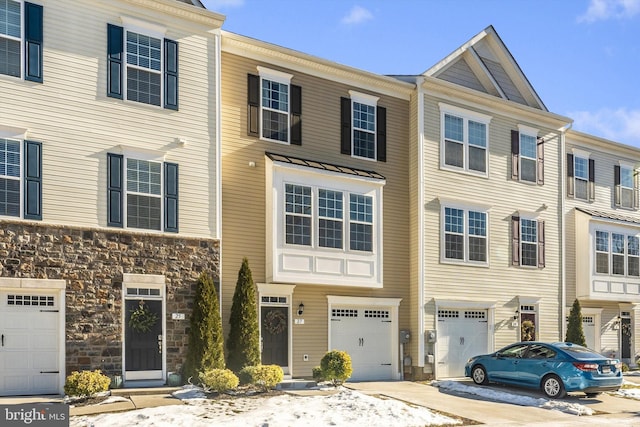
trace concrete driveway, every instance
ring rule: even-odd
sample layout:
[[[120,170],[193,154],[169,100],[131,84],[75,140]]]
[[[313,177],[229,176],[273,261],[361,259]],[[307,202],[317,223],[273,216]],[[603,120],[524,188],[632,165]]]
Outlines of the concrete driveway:
[[[572,403],[578,403],[589,407],[596,411],[596,415],[588,416],[577,416],[553,410],[492,401],[481,397],[464,393],[449,392],[426,384],[400,381],[388,382],[346,383],[347,387],[372,395],[385,396],[432,409],[446,414],[463,418],[466,425],[481,424],[493,426],[554,426],[609,425],[640,426],[640,401],[615,397],[605,394],[589,399],[578,393],[570,394],[565,400]],[[542,394],[535,391],[492,384],[486,387],[494,388],[501,391],[537,398],[544,398]],[[470,379],[459,379],[464,384],[475,386]]]

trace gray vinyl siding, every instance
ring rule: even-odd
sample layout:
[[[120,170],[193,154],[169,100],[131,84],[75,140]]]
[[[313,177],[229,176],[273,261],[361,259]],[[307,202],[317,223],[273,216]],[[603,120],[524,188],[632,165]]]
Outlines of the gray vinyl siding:
[[[469,66],[464,58],[461,58],[445,70],[442,74],[438,75],[440,79],[479,91],[488,93]]]
[[[470,108],[434,97],[425,97],[425,151],[424,155],[425,199],[424,239],[426,243],[425,266],[425,300],[426,308],[425,329],[434,329],[436,325],[435,300],[442,299],[475,302],[495,303],[495,323],[489,326],[495,328],[495,347],[499,348],[519,338],[519,328],[511,325],[521,297],[540,298],[538,322],[538,338],[542,340],[559,340],[560,289],[560,209],[558,195],[558,177],[561,156],[559,135],[555,131],[525,120],[520,121],[488,110],[478,112],[492,116],[489,128],[488,178],[480,177],[455,171],[441,169],[440,158],[441,143],[439,102],[475,111]],[[488,207],[489,267],[465,265],[441,263],[442,198]],[[511,266],[511,217],[520,211],[539,212],[538,220],[545,220],[546,251],[546,267],[541,269]],[[545,183],[541,186],[511,180],[511,130],[518,130],[518,124],[539,128],[539,136],[545,138]]]
[[[500,63],[483,57],[481,59],[495,80],[509,100],[525,105],[528,105],[526,101],[513,82]]]
[[[120,145],[164,153],[166,160],[180,165],[179,225],[180,235],[216,238],[217,208],[216,128],[215,43],[210,27],[206,28],[174,13],[170,15],[149,10],[130,2],[107,2],[59,0],[44,3],[44,84],[37,85],[9,78],[0,78],[0,89],[4,98],[12,101],[0,104],[0,125],[28,129],[28,137],[43,143],[43,221],[48,223],[89,227],[107,227],[107,152],[117,152]],[[166,37],[179,42],[179,111],[172,111],[135,102],[107,98],[107,22],[122,26],[122,14],[135,16],[166,27]],[[184,148],[175,143],[178,136],[188,141]]]

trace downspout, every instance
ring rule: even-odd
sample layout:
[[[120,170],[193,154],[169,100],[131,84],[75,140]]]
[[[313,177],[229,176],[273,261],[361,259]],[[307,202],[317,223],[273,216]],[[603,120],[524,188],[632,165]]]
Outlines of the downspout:
[[[424,118],[424,91],[423,89],[424,77],[418,77],[416,82],[417,86],[417,110],[418,152],[418,226],[418,231],[419,235],[418,242],[418,299],[417,304],[418,316],[418,333],[416,336],[418,339],[418,367],[424,368],[425,364],[425,327],[424,323],[425,273],[424,268],[425,246],[424,223],[425,176],[424,163],[424,133],[425,129]]]
[[[560,160],[560,190],[559,188],[561,210],[560,227],[561,231],[560,235],[561,241],[561,302],[560,300],[561,308],[560,312],[561,316],[560,334],[559,341],[564,341],[566,334],[566,239],[566,231],[565,208],[566,210],[565,194],[567,182],[566,163],[566,132],[570,130],[572,126],[571,122],[560,128],[560,149],[561,153]]]
[[[221,122],[221,32],[218,28],[214,33],[214,47],[215,63],[214,68],[215,92],[215,134],[216,142],[215,146],[216,154],[216,185],[215,189],[216,197],[216,213],[215,234],[219,242],[219,252],[218,256],[219,264],[218,268],[219,278],[219,289],[218,293],[220,313],[222,317],[222,220],[222,181]]]

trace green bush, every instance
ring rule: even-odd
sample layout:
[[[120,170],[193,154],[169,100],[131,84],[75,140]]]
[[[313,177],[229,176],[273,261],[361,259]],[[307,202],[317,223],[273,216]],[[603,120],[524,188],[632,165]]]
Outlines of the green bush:
[[[581,307],[579,301],[575,299],[569,315],[567,330],[565,341],[568,342],[583,346],[586,346],[586,342],[585,338],[582,324],[582,320]]]
[[[254,380],[253,379],[254,371],[256,367],[257,366],[246,366],[238,372],[238,376],[240,384],[241,385],[253,384]]]
[[[227,369],[212,369],[200,373],[199,376],[200,380],[205,391],[215,391],[220,393],[237,388],[239,381],[238,377],[231,371]]]
[[[629,370],[629,365],[628,367],[627,363],[622,362],[621,367],[622,372],[625,373],[623,372],[628,372]]]
[[[321,369],[323,378],[328,381],[332,382],[334,386],[341,384],[349,378],[353,372],[352,367],[351,358],[347,352],[337,350],[333,350],[326,353],[321,360]]]
[[[253,379],[252,383],[261,387],[265,391],[269,389],[272,389],[283,380],[284,375],[283,371],[281,367],[277,365],[259,365],[254,368],[253,373]]]
[[[312,378],[318,382],[326,381],[322,375],[322,370],[320,366],[315,366],[317,367],[312,368]]]
[[[67,377],[64,387],[64,391],[66,395],[71,396],[85,397],[94,395],[99,392],[107,391],[112,380],[106,375],[102,374],[100,370],[96,370],[94,371],[81,371],[83,372],[74,371]]]

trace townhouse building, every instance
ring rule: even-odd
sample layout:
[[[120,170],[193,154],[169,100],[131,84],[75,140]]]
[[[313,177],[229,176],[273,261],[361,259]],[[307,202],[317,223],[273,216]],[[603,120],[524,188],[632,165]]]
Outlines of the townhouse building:
[[[4,0],[0,6],[0,142],[0,395],[62,393],[65,376],[73,370],[101,369],[109,375],[119,374],[129,386],[165,384],[167,372],[179,369],[186,351],[189,310],[199,273],[207,272],[219,281],[220,196],[218,118],[220,28],[225,17],[206,10],[198,1],[152,0],[116,0],[107,2],[88,0]],[[147,319],[143,326],[131,322],[131,315],[138,310]]]
[[[637,147],[631,147],[572,130],[566,136],[566,151],[564,198],[564,219],[566,231],[565,263],[566,267],[566,302],[568,306],[577,298],[581,303],[584,335],[588,346],[610,357],[619,358],[630,366],[637,364],[640,291],[640,254],[639,250],[640,234],[640,216],[638,212],[638,164],[640,152]]]
[[[224,31],[222,37],[222,198],[223,255],[222,302],[224,327],[228,330],[228,313],[242,259],[247,256],[257,288],[263,364],[280,364],[287,376],[308,377],[329,349],[342,349],[353,357],[353,380],[401,378],[400,330],[410,329],[409,224],[406,219],[409,208],[409,106],[415,85],[348,67],[298,52]]]
[[[470,356],[489,352],[519,340],[558,341],[561,335],[562,297],[561,276],[562,210],[558,193],[561,163],[564,158],[561,141],[564,129],[572,120],[549,112],[493,28],[488,27],[440,62],[415,79],[418,94],[412,104],[411,164],[412,294],[416,302],[412,323],[418,325],[421,339],[412,346],[417,377],[425,374],[438,378],[464,375],[464,365]]]

